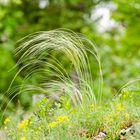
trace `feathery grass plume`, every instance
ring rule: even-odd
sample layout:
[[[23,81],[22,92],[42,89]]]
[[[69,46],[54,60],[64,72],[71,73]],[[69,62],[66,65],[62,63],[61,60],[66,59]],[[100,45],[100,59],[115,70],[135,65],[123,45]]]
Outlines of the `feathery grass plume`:
[[[139,95],[140,91],[140,78],[138,77],[136,78],[132,80],[131,80],[125,84],[118,90],[117,95],[119,95],[119,97],[126,97],[133,98],[131,97],[135,98],[131,100],[134,102],[131,102],[132,105],[136,105],[138,101],[139,104],[140,94]],[[133,101],[135,100],[135,102]],[[128,103],[130,104],[130,102]]]
[[[125,84],[118,90],[117,94],[119,94],[124,90],[127,88],[128,88],[132,91],[138,92],[137,91],[139,92],[140,90],[140,85],[139,87],[140,83],[139,84],[140,80],[140,77],[138,77],[134,79],[129,81]]]
[[[50,31],[42,31],[31,34],[22,39],[17,43],[19,47],[15,51],[16,56],[20,58],[16,64],[21,67],[15,76],[9,88],[10,88],[17,75],[23,71],[25,71],[26,75],[21,86],[20,87],[20,91],[16,94],[19,94],[26,91],[28,93],[33,92],[47,94],[51,96],[54,94],[54,96],[58,96],[64,94],[68,94],[72,100],[73,104],[83,104],[83,102],[90,101],[96,104],[97,98],[101,101],[102,93],[102,87],[103,81],[101,67],[100,58],[95,46],[88,38],[81,34],[77,34],[71,30],[63,29],[58,29]],[[97,93],[93,90],[94,84],[93,76],[91,75],[91,71],[90,66],[89,57],[93,57],[92,61],[96,60],[96,63],[98,63],[99,69],[99,82],[98,86],[99,86]],[[30,81],[31,78],[38,76],[38,81],[35,85],[25,81]],[[74,70],[74,76],[71,76]],[[10,91],[7,96],[10,96]]]

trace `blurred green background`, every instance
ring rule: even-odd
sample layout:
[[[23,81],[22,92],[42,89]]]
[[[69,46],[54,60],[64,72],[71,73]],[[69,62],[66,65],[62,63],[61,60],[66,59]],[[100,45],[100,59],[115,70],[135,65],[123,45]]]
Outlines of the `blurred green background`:
[[[17,72],[20,66],[13,69],[18,59],[14,54],[13,50],[16,48],[16,42],[23,37],[31,33],[42,30],[50,30],[58,28],[67,28],[77,32],[83,33],[87,36],[94,42],[100,53],[103,73],[104,81],[104,94],[112,93],[113,94],[126,82],[139,76],[140,62],[139,63],[140,53],[140,0],[0,0],[0,102],[3,102],[3,94],[6,103],[14,96],[15,92],[13,92],[9,98],[6,93],[6,92],[14,76]],[[13,104],[16,105],[18,100],[20,100],[22,105],[27,109],[31,103],[31,98],[29,94],[17,96],[13,101]],[[13,84],[13,87],[17,86],[21,84],[24,77],[24,73],[21,73],[16,79]],[[93,75],[96,70],[93,66]]]

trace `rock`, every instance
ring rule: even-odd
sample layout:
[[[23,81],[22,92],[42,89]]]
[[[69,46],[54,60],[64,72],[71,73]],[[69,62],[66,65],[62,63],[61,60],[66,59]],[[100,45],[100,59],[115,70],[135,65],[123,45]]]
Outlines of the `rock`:
[[[0,140],[8,140],[8,138],[5,132],[3,131],[5,130],[0,130]]]
[[[135,132],[135,130],[132,126],[126,129],[122,129],[120,132],[120,140],[126,140],[125,134],[126,136],[129,132],[132,136]]]
[[[34,94],[32,97],[32,102],[33,106],[42,98],[46,96],[43,94]]]
[[[103,140],[106,136],[106,132],[100,132],[96,137],[95,135],[92,139],[91,137],[91,140]]]

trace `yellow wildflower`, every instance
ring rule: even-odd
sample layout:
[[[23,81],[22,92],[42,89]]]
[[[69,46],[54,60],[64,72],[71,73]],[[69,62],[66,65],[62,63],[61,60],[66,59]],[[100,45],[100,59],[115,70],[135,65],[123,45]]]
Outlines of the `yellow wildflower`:
[[[20,124],[19,125],[20,130],[21,129],[25,129],[28,125],[29,124],[29,120],[22,120]]]
[[[122,91],[122,97],[125,98],[130,97],[131,98],[132,97],[132,93],[129,91],[125,89],[125,90]]]
[[[119,103],[115,105],[115,107],[117,111],[121,111],[125,110],[124,106],[122,105],[124,104]]]
[[[6,118],[4,122],[4,124],[6,124],[10,122],[11,122],[10,118]]]
[[[69,120],[68,116],[60,116],[56,119],[60,124],[62,122],[69,121]]]
[[[48,127],[50,128],[54,128],[55,127],[59,124],[64,122],[69,121],[69,120],[68,116],[60,116],[55,120],[57,121],[54,121],[50,123],[49,123]]]
[[[127,121],[129,118],[129,114],[127,113],[125,113],[124,116]]]
[[[54,121],[50,123],[49,124],[48,126],[50,129],[56,127],[58,124],[58,122]]]
[[[21,137],[20,140],[27,140],[26,137]]]

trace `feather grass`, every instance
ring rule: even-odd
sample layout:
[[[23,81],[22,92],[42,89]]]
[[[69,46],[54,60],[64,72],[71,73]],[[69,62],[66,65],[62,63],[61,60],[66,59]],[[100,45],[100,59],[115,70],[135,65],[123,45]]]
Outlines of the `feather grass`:
[[[100,60],[97,49],[96,49],[94,45],[89,39],[84,36],[80,34],[77,34],[72,31],[64,29],[56,29],[58,30],[46,31],[38,32],[30,35],[19,41],[20,47],[16,48],[17,55],[21,55],[21,56],[17,64],[21,64],[23,63],[28,65],[23,67],[24,68],[25,68],[39,64],[45,65],[50,68],[53,72],[53,75],[57,76],[58,80],[58,81],[54,82],[53,80],[51,88],[52,87],[53,89],[53,83],[55,83],[54,87],[57,83],[61,85],[60,82],[64,83],[69,87],[70,85],[74,86],[72,79],[70,79],[70,75],[64,67],[62,63],[51,57],[51,62],[53,61],[53,63],[48,63],[47,58],[49,52],[56,52],[57,54],[64,55],[67,60],[71,63],[67,65],[72,65],[77,75],[77,79],[79,80],[79,89],[77,89],[81,95],[80,95],[82,98],[83,92],[80,90],[87,90],[88,93],[90,98],[95,100],[96,97],[94,92],[91,93],[91,91],[88,87],[93,83],[90,67],[90,64],[88,58],[89,53],[94,57],[96,58],[97,62],[98,62],[100,75],[99,76],[100,79],[99,90],[98,94],[101,95],[102,81],[101,67]],[[31,67],[31,71],[35,70]],[[41,72],[45,72],[42,68]],[[39,66],[38,69],[40,70]],[[41,61],[44,60],[46,61]],[[72,93],[75,94],[77,93]]]
[[[101,101],[102,96],[102,92],[103,80],[101,66],[100,57],[98,52],[95,46],[88,38],[81,34],[78,34],[70,30],[64,29],[58,29],[50,31],[42,31],[28,35],[22,39],[17,43],[19,47],[15,50],[15,54],[19,59],[16,65],[22,65],[22,66],[17,73],[13,79],[9,88],[6,95],[8,98],[11,94],[10,90],[13,83],[16,78],[23,70],[27,70],[27,74],[25,77],[21,86],[19,85],[20,91],[16,93],[19,94],[24,91],[28,91],[28,93],[33,91],[39,93],[49,94],[50,95],[55,94],[55,96],[64,90],[65,92],[71,99],[74,104],[79,104],[82,106],[84,102],[89,101],[96,104],[97,100]],[[99,68],[99,82],[98,87],[99,85],[98,92],[94,90],[94,80],[91,73],[90,63],[89,60],[89,56],[93,58],[98,64]],[[31,79],[31,75],[39,75],[43,79],[41,83],[38,82],[37,85],[31,84],[25,84],[25,81]],[[60,57],[62,56],[68,62],[67,66],[72,68],[70,72],[65,68]],[[76,74],[74,77],[79,80],[77,83],[73,80],[71,74],[74,70]],[[46,77],[49,75],[56,77],[50,80]],[[16,96],[15,95],[11,100]]]

